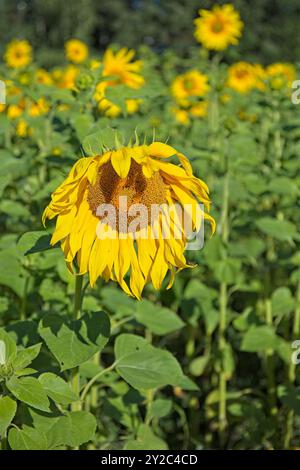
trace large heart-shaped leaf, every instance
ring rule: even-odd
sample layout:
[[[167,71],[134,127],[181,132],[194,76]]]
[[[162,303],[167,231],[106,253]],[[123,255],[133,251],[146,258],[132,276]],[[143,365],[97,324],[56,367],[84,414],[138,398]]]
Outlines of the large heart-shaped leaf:
[[[94,312],[83,315],[79,320],[73,321],[69,321],[64,317],[57,315],[48,315],[41,320],[39,327],[39,332],[41,336],[45,341],[48,347],[59,363],[62,371],[75,367],[85,362],[96,353],[102,350],[109,338],[110,332],[110,322],[108,316],[103,312]]]
[[[180,365],[175,358],[170,352],[156,348],[149,344],[145,339],[135,335],[129,334],[122,334],[117,339],[115,345],[115,354],[117,362],[117,372],[133,387],[139,389],[150,389],[167,385],[178,385],[182,379],[183,375]]]

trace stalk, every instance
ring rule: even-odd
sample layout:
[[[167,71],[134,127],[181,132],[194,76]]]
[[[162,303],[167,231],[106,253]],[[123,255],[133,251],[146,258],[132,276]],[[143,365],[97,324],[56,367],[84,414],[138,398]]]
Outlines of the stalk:
[[[219,399],[218,422],[220,444],[221,448],[224,446],[225,440],[225,434],[227,426],[226,403],[227,383],[226,374],[223,368],[223,364],[221,364],[221,370],[219,374]],[[226,319],[227,314],[228,292],[227,281],[222,281],[220,285],[219,298],[219,312],[220,316],[219,325],[219,342],[218,344],[221,357],[223,357],[223,353],[226,343],[225,333],[227,320]],[[229,195],[229,174],[226,160],[226,170],[224,178],[223,199],[223,204],[221,218],[222,240],[225,246],[228,241],[228,237],[229,233],[228,228],[228,217]]]
[[[75,279],[75,286],[74,301],[73,316],[74,320],[79,319],[81,315],[82,299],[82,293],[83,275],[77,275]],[[80,382],[79,365],[72,370],[72,374],[71,383],[73,391],[79,396],[80,392]],[[71,408],[72,411],[81,411],[81,401],[76,402],[72,403]]]
[[[266,352],[266,370],[267,374],[268,394],[269,405],[270,411],[270,415],[273,416],[277,415],[278,410],[277,409],[276,400],[277,402],[276,391],[275,373],[274,364],[274,353],[273,349],[268,349]],[[273,325],[273,320],[271,300],[267,299],[265,302],[265,307],[266,323],[269,327]]]
[[[90,395],[91,395],[90,400],[91,407],[95,409],[96,407],[97,409],[98,401],[98,388],[99,387],[96,386],[92,387]],[[93,359],[94,365],[95,363],[98,367],[99,365],[100,352],[96,353]]]

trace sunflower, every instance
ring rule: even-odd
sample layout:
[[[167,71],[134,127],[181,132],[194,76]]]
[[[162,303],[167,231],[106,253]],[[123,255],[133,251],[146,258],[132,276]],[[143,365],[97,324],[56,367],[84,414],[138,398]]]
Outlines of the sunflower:
[[[296,70],[293,64],[285,63],[276,63],[269,65],[266,69],[266,74],[270,81],[271,87],[274,89],[280,89],[287,86],[291,86],[292,82],[296,79]]]
[[[76,66],[72,65],[68,65],[65,69],[55,69],[52,73],[52,78],[54,82],[59,88],[70,89],[74,88],[76,79],[79,74],[79,70]]]
[[[215,5],[211,11],[203,9],[199,10],[199,17],[194,21],[196,28],[194,35],[197,41],[201,43],[206,49],[217,50],[224,50],[230,45],[237,45],[243,26],[243,22],[241,21],[239,13],[235,10],[232,4],[226,4],[222,6]]]
[[[123,48],[114,54],[114,53],[111,49],[107,49],[103,57],[103,77],[110,77],[109,84],[111,85],[118,84],[122,84],[126,85],[131,88],[137,89],[144,85],[145,82],[143,77],[140,74],[142,63],[140,60],[132,61],[135,55],[135,50],[128,50],[127,48]]]
[[[35,102],[30,104],[28,112],[29,116],[33,117],[37,117],[48,113],[50,108],[50,107],[44,97],[40,98]]]
[[[50,73],[46,70],[42,68],[40,68],[36,71],[35,76],[37,83],[43,84],[45,85],[49,85],[53,84],[53,80]]]
[[[231,88],[239,93],[246,93],[253,89],[253,88],[257,87],[258,81],[256,70],[252,64],[245,62],[241,61],[234,64],[229,67],[228,70],[227,86]]]
[[[17,124],[16,129],[16,134],[18,137],[25,138],[31,135],[32,134],[32,130],[28,125],[28,124],[24,119],[20,119]]]
[[[81,41],[77,39],[69,39],[65,44],[65,48],[66,58],[70,61],[76,64],[78,64],[82,63],[87,59],[88,55],[88,47]]]
[[[187,110],[179,107],[173,107],[172,110],[173,113],[177,122],[186,126],[189,125],[190,121],[189,118],[189,114]]]
[[[260,64],[253,64],[253,70],[256,77],[256,88],[257,88],[262,91],[265,91],[266,87],[265,80],[266,82],[267,74],[265,68]]]
[[[117,105],[105,97],[105,92],[108,86],[108,82],[103,81],[96,84],[96,90],[94,94],[94,98],[98,104],[98,109],[106,116],[112,118],[119,116],[122,112],[121,107]],[[125,102],[126,110],[128,114],[133,114],[137,112],[140,106],[141,100],[137,99],[126,99]]]
[[[192,106],[191,107],[189,111],[193,117],[205,117],[207,114],[208,106],[208,102],[206,101],[202,101]]]
[[[171,90],[173,95],[179,103],[185,103],[189,97],[203,97],[209,91],[208,78],[206,75],[196,70],[192,70],[176,77],[171,86]]]
[[[61,243],[68,269],[73,273],[75,261],[79,275],[89,273],[90,285],[94,286],[99,277],[117,282],[126,293],[140,299],[145,284],[151,281],[155,289],[159,289],[166,275],[170,271],[169,288],[172,285],[176,271],[189,267],[184,255],[188,234],[180,221],[179,212],[170,210],[174,205],[187,206],[187,210],[194,229],[198,230],[202,223],[197,214],[199,200],[208,211],[210,204],[207,185],[194,176],[188,159],[169,145],[154,141],[151,145],[141,145],[123,147],[95,156],[80,159],[74,165],[65,181],[53,192],[51,201],[43,213],[43,223],[57,216],[56,227],[51,240],[51,244]],[[100,208],[108,206],[117,212],[117,216],[105,217]],[[131,211],[136,205],[143,208],[137,225]],[[177,156],[181,163],[181,167],[164,160],[172,156]],[[210,222],[214,232],[215,224],[213,219],[205,210],[201,215]],[[169,221],[171,227],[169,236],[162,235]],[[153,207],[165,207],[162,211],[158,211],[152,216]]]
[[[28,41],[24,40],[14,40],[6,46],[6,52],[5,50],[4,58],[8,67],[13,68],[22,68],[26,66],[31,63],[32,59],[32,48]]]
[[[18,103],[20,104],[12,104],[8,106],[7,111],[7,115],[9,119],[13,120],[21,116],[24,111],[24,107],[22,103]]]

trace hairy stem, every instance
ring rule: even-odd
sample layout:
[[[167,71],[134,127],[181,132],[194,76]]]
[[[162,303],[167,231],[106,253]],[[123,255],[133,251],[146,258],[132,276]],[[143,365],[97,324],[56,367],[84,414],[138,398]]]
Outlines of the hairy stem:
[[[273,349],[268,349],[266,352],[266,365],[267,379],[268,391],[269,409],[271,417],[277,415],[277,404],[275,375],[274,362],[274,353]],[[268,326],[273,326],[273,320],[271,300],[267,299],[265,302],[265,310],[266,322]]]
[[[79,319],[81,315],[82,299],[82,293],[83,275],[77,275],[75,279],[75,286],[74,301],[73,316],[74,320]],[[80,392],[80,380],[79,367],[75,367],[72,371],[71,385],[74,392],[79,396]],[[72,411],[81,411],[81,401],[76,402],[72,403],[71,407]]]
[[[223,363],[219,375],[219,400],[218,419],[218,423],[220,446],[223,447],[225,442],[225,433],[227,425],[226,406],[226,401],[227,383],[226,374],[223,368]],[[227,312],[228,292],[227,294],[228,287],[226,281],[222,281],[220,285],[219,298],[219,346],[220,356],[223,357],[223,354],[226,343],[225,333],[227,320],[226,321]],[[228,226],[228,216],[229,194],[229,175],[227,167],[224,178],[223,197],[223,204],[221,218],[222,240],[225,246],[227,244],[229,235]]]
[[[113,370],[117,364],[117,361],[115,361],[115,362],[106,368],[102,370],[91,379],[90,380],[86,385],[84,388],[80,398],[81,398],[81,403],[83,403],[90,389],[97,380],[103,375],[108,372]]]

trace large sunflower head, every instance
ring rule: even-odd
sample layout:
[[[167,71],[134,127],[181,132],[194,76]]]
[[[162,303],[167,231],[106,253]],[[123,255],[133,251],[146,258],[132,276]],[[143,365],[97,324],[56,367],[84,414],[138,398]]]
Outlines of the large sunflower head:
[[[106,76],[112,78],[109,83],[110,85],[119,84],[123,84],[129,86],[130,88],[137,89],[144,85],[144,79],[140,73],[141,72],[142,62],[138,60],[133,61],[135,54],[135,50],[129,50],[126,48],[121,48],[118,52],[114,53],[109,47],[104,54],[103,59],[103,76]]]
[[[232,4],[226,4],[222,6],[215,5],[211,11],[203,9],[199,10],[199,17],[195,21],[196,30],[195,31],[195,38],[206,48],[212,50],[224,50],[230,45],[235,45],[237,44],[243,28],[243,22],[241,21],[239,13],[235,10]]]
[[[98,277],[118,282],[127,294],[140,298],[145,284],[151,281],[155,289],[160,288],[166,275],[170,272],[169,286],[172,285],[176,271],[189,266],[184,255],[188,237],[184,213],[188,217],[193,230],[198,230],[204,219],[208,219],[214,231],[214,220],[207,213],[210,204],[207,185],[193,175],[191,165],[185,156],[167,144],[156,142],[149,145],[126,146],[107,151],[100,155],[82,158],[76,162],[66,179],[54,192],[50,203],[44,211],[43,220],[57,218],[56,227],[51,240],[52,246],[60,241],[68,268],[72,273],[76,267],[79,274],[89,273],[90,285],[94,285]],[[182,166],[165,161],[172,156],[177,156]],[[199,201],[203,204],[199,210]]]
[[[69,39],[65,44],[65,48],[66,58],[70,61],[76,64],[78,64],[82,63],[87,59],[88,55],[88,48],[86,44],[81,41],[77,39]]]
[[[190,97],[203,97],[209,91],[208,78],[206,75],[196,70],[191,70],[176,77],[171,86],[172,93],[178,102],[184,101]]]
[[[25,40],[13,40],[7,45],[4,57],[6,64],[11,68],[22,68],[30,64],[32,60],[32,48],[29,42]]]

